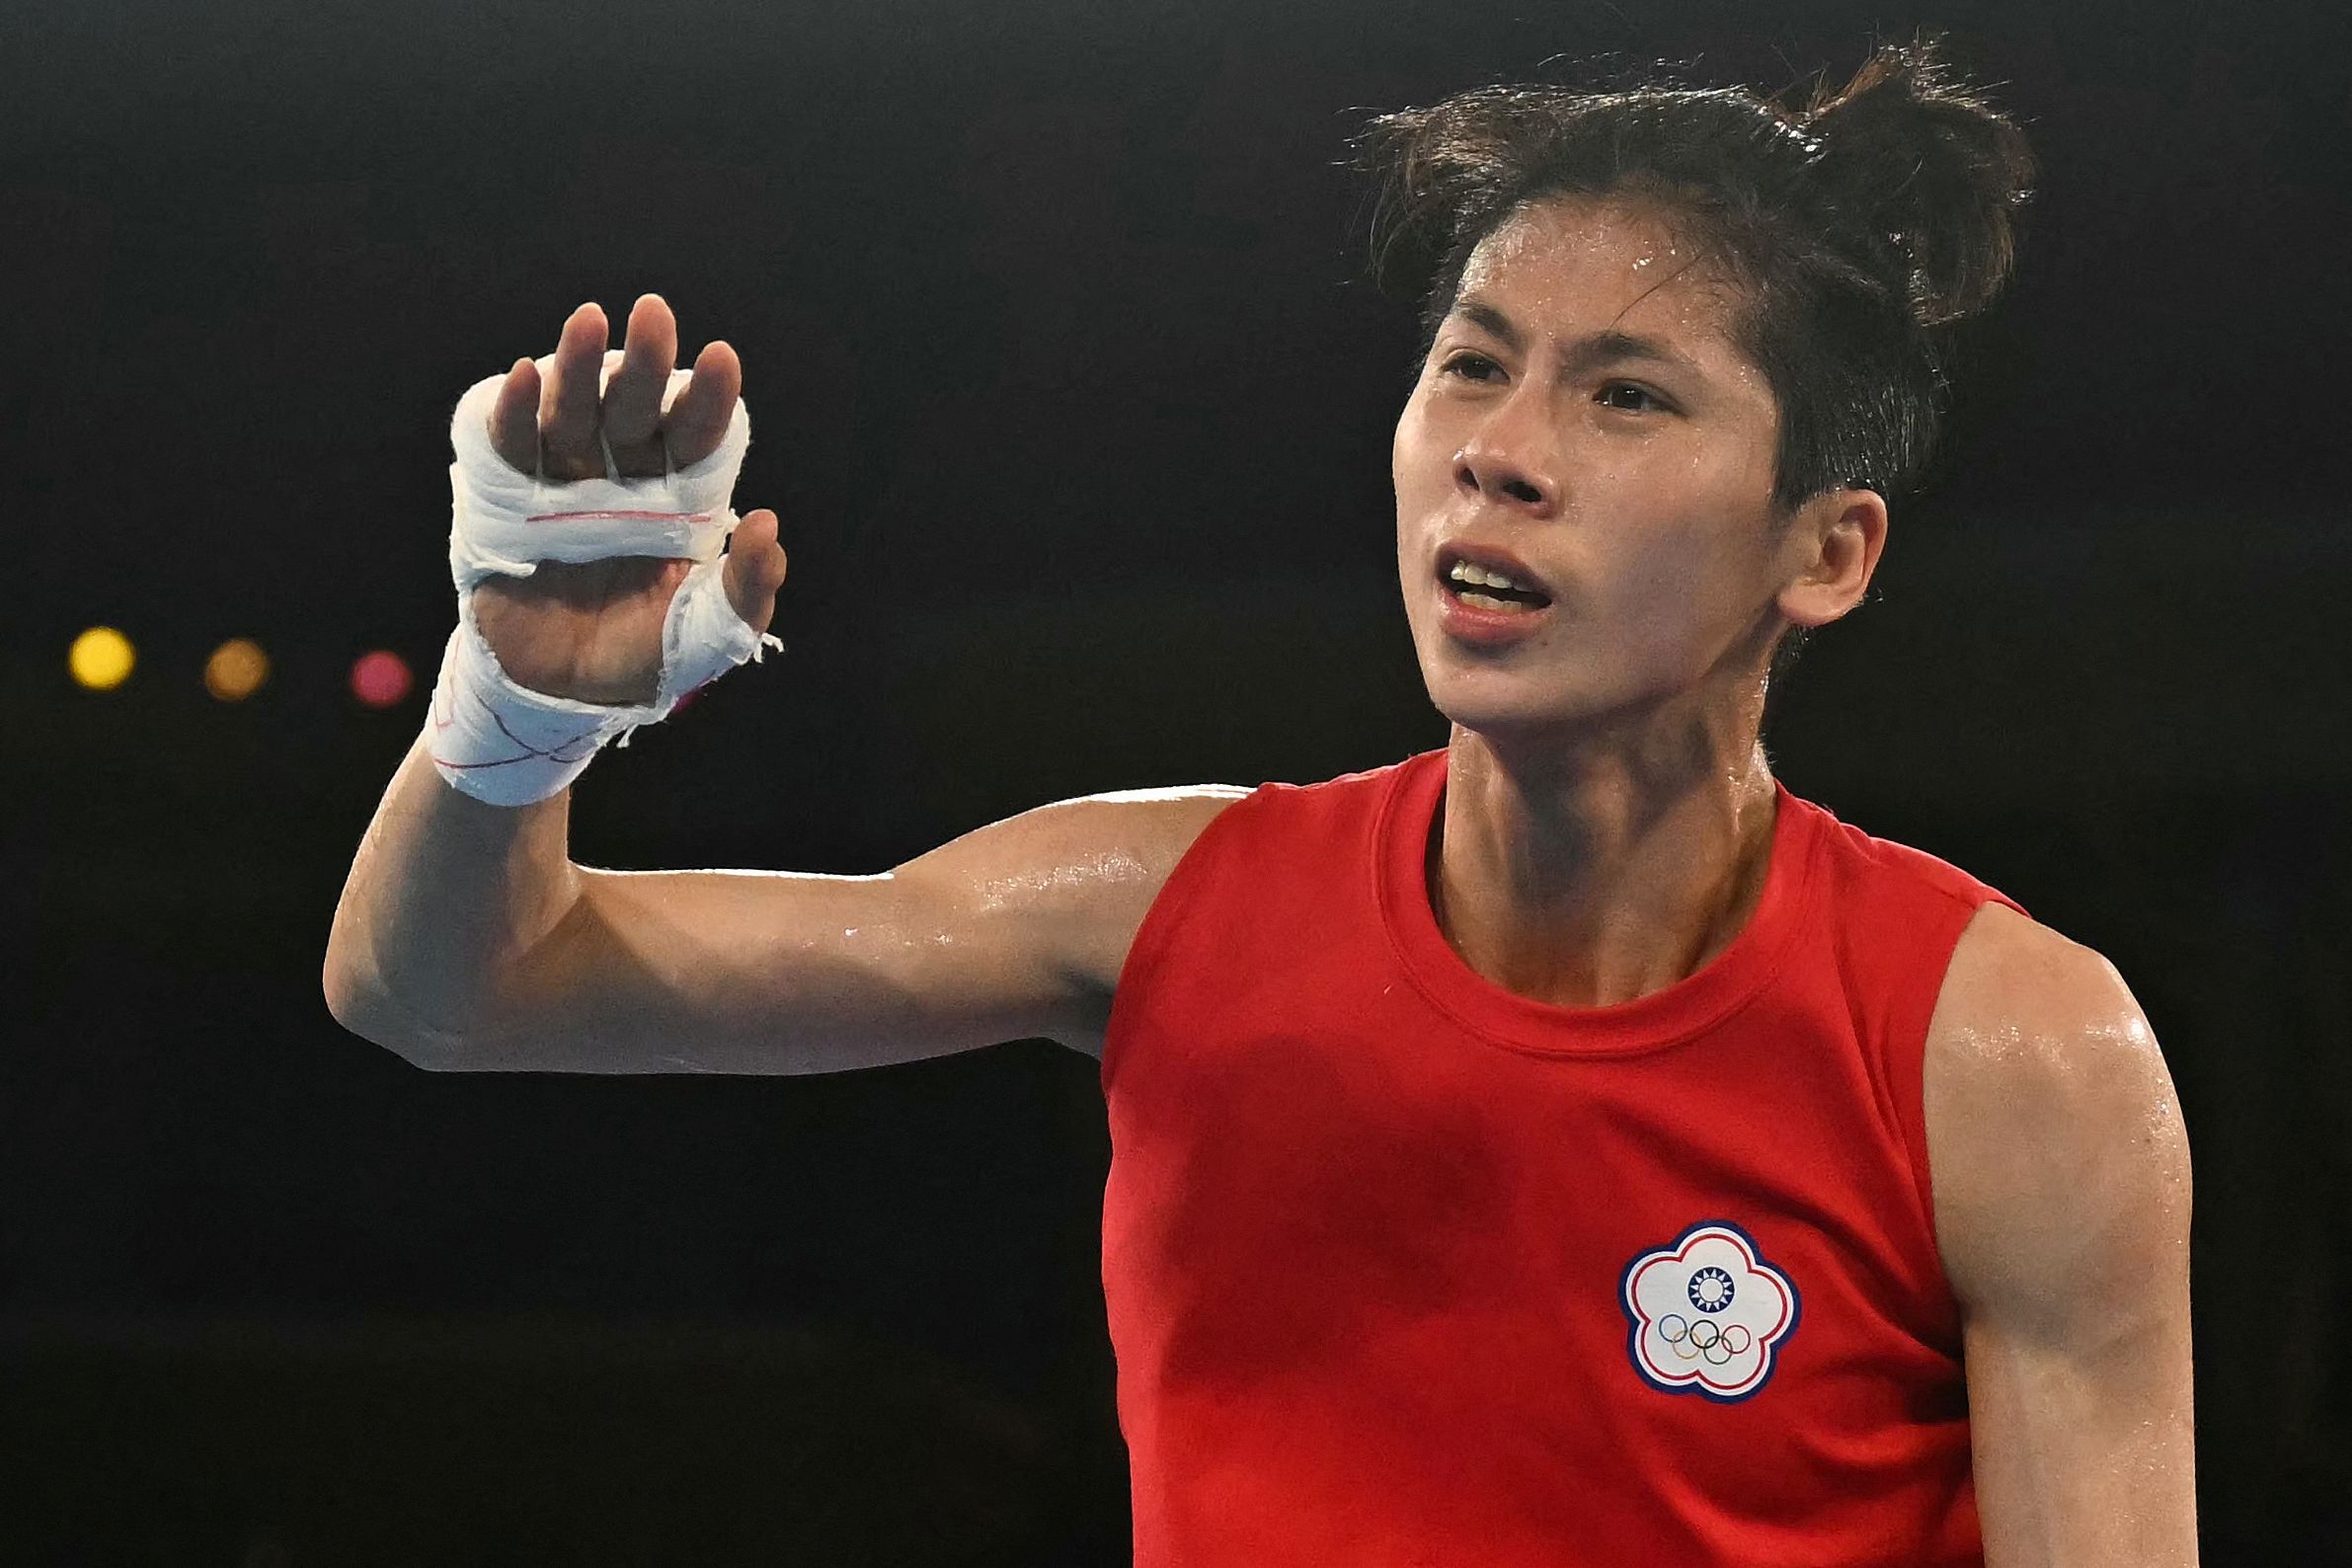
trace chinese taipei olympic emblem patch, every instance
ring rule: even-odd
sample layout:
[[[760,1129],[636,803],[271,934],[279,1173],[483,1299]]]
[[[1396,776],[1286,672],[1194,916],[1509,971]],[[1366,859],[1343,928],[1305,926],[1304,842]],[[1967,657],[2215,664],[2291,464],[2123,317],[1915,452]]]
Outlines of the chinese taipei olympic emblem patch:
[[[1693,1225],[1668,1247],[1639,1254],[1625,1267],[1620,1299],[1630,1321],[1629,1353],[1635,1369],[1652,1386],[1669,1393],[1692,1392],[1720,1402],[1736,1402],[1759,1392],[1771,1375],[1777,1346],[1796,1328],[1801,1303],[1794,1283],[1762,1257],[1751,1236],[1729,1221],[1711,1220]]]

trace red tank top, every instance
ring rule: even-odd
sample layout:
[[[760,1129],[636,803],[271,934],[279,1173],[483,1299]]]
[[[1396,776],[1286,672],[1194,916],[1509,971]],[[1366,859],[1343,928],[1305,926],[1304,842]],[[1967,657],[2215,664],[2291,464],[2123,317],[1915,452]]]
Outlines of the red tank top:
[[[1921,1093],[1923,1037],[1954,943],[1977,905],[2004,897],[1932,856],[1869,836],[1781,788],[1761,903],[1731,944],[1696,974],[1623,1005],[1575,1010],[1519,997],[1476,975],[1446,942],[1427,898],[1425,858],[1448,775],[1442,750],[1313,785],[1267,784],[1219,814],[1183,857],[1141,923],[1119,980],[1101,1061],[1113,1154],[1104,1207],[1103,1274],[1133,1483],[1137,1568],[1555,1568],[1565,1565],[1941,1565],[1981,1563],[1957,1311],[1933,1240]]]

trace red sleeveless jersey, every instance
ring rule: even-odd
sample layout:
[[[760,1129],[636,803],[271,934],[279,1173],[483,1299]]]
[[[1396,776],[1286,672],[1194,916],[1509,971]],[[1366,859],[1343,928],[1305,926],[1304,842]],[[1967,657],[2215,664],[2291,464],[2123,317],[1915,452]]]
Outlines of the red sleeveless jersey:
[[[1869,836],[1779,787],[1766,883],[1750,921],[1706,967],[1661,991],[1607,1008],[1560,1008],[1511,994],[1465,966],[1435,922],[1424,873],[1449,760],[1442,750],[1313,785],[1268,784],[1224,810],[1186,852],[1140,925],[1118,984],[1101,1061],[1114,1156],[1105,1196],[1103,1274],[1133,1483],[1137,1568],[1553,1568],[1574,1564],[1829,1568],[1981,1563],[1957,1311],[1934,1244],[1921,1109],[1922,1042],[1950,955],[1975,907],[2003,896],[1930,855]]]

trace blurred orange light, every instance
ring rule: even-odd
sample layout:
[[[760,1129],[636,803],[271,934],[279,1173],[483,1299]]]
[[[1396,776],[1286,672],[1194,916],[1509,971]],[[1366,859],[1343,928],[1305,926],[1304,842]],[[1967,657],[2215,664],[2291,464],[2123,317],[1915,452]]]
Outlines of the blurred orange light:
[[[235,638],[223,643],[209,657],[204,669],[204,684],[211,696],[225,702],[240,701],[253,693],[268,679],[271,662],[259,645],[246,638]]]
[[[397,705],[409,695],[414,683],[409,666],[397,654],[384,650],[375,650],[362,655],[352,667],[350,682],[353,693],[361,704],[373,708],[389,708]]]

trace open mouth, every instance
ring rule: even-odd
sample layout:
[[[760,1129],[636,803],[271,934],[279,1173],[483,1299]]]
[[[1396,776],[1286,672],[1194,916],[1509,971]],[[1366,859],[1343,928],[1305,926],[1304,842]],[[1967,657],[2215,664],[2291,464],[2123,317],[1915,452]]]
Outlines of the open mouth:
[[[1491,612],[1527,613],[1549,606],[1553,600],[1543,590],[1467,560],[1455,559],[1439,575],[1445,591],[1467,607]]]

